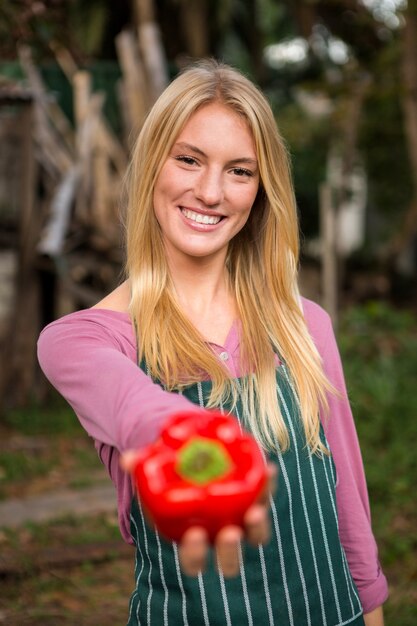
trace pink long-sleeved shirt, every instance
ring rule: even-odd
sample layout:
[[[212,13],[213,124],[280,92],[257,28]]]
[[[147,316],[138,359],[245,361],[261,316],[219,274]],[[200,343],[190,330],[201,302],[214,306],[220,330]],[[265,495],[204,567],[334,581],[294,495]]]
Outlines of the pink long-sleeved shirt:
[[[38,357],[45,375],[73,408],[85,430],[93,438],[100,457],[116,487],[120,528],[123,538],[130,543],[129,516],[133,492],[130,478],[120,467],[119,460],[121,452],[146,445],[155,440],[164,421],[174,411],[193,407],[185,397],[164,391],[157,385],[138,367],[135,335],[129,316],[125,313],[95,308],[72,313],[52,323],[41,332],[38,345]],[[329,380],[341,395],[329,397],[330,417],[324,426],[337,470],[337,499],[340,537],[365,613],[382,604],[388,595],[387,582],[379,564],[376,544],[371,528],[369,502],[361,455],[354,423],[347,396],[341,362],[329,316],[319,306],[303,298],[303,311],[311,335],[322,358],[325,372]],[[238,325],[234,324],[223,346],[212,344],[213,349],[220,355],[233,377],[239,376],[239,340]]]

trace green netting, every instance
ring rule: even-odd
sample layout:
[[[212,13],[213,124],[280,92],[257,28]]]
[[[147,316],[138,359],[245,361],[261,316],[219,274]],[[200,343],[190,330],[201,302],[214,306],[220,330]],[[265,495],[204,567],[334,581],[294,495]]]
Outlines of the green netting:
[[[83,68],[90,72],[92,76],[92,87],[94,91],[101,91],[105,93],[104,113],[111,127],[119,135],[121,131],[121,119],[117,91],[117,83],[121,76],[121,71],[116,61],[95,61],[94,63]],[[73,124],[73,98],[71,85],[57,63],[51,63],[40,65],[40,70],[44,81],[48,88],[67,117]],[[0,63],[0,75],[14,80],[24,80],[25,76],[18,61],[13,62]]]

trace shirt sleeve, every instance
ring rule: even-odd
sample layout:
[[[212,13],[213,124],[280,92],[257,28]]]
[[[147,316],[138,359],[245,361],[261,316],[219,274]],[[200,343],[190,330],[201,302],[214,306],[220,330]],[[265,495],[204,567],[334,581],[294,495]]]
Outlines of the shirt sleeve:
[[[163,423],[170,414],[178,410],[191,410],[195,407],[185,398],[177,394],[166,392],[140,369],[135,360],[135,349],[118,330],[117,326],[108,322],[112,315],[107,311],[90,310],[69,315],[49,325],[42,331],[38,343],[38,357],[42,370],[51,383],[73,408],[86,432],[97,441],[115,448],[120,452],[146,445],[156,439]]]
[[[384,603],[388,595],[388,587],[378,559],[378,552],[371,526],[371,518],[365,474],[356,430],[347,394],[343,371],[339,352],[329,316],[321,309],[320,327],[321,341],[317,342],[323,361],[324,370],[330,382],[339,394],[329,394],[329,413],[323,424],[336,467],[337,481],[336,494],[338,511],[340,539],[345,551],[351,573],[357,587],[365,614]]]

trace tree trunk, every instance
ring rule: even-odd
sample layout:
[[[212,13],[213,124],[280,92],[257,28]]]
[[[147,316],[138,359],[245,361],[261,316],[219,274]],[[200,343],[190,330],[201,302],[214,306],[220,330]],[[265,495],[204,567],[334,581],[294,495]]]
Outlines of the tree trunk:
[[[198,58],[207,57],[210,53],[208,22],[208,5],[207,0],[181,0],[180,4],[181,10],[180,16],[187,47],[187,51],[190,56],[194,58]]]
[[[403,29],[402,48],[402,77],[403,81],[402,100],[402,105],[404,118],[405,134],[407,144],[413,189],[413,198],[405,215],[401,231],[392,240],[388,248],[388,256],[392,259],[396,259],[411,243],[417,232],[417,1],[410,2],[405,17],[405,24]]]

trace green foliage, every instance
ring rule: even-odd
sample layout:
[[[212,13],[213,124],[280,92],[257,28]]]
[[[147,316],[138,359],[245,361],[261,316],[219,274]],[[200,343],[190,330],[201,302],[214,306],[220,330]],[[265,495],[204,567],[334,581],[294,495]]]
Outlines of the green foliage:
[[[409,442],[417,441],[417,395],[415,391],[415,378],[417,370],[417,323],[410,312],[396,311],[383,303],[371,302],[364,306],[352,309],[344,316],[339,339],[349,391],[361,440],[366,448],[366,457],[368,465],[368,483],[375,499],[383,498],[386,503],[407,504],[411,488],[417,477],[417,457]]]
[[[396,310],[383,303],[371,302],[364,306],[352,308],[343,316],[339,336],[339,340],[348,388],[362,449],[370,496],[374,529],[380,549],[380,555],[393,591],[391,600],[386,607],[387,623],[409,626],[417,622],[417,606],[413,594],[414,582],[417,575],[417,512],[415,504],[415,486],[417,479],[417,456],[414,448],[417,437],[417,404],[416,383],[417,361],[417,326],[415,316],[409,312]]]
[[[5,414],[2,419],[3,434],[0,455],[0,500],[8,497],[30,495],[31,485],[51,483],[74,488],[82,488],[91,484],[101,467],[91,440],[84,431],[72,410],[60,397],[53,396],[45,408],[34,403],[25,409],[14,409]]]
[[[50,471],[50,462],[42,458],[38,458],[35,456],[29,455],[25,452],[13,451],[0,451],[0,483],[12,481],[21,481],[27,479],[31,479],[35,476],[44,476]]]
[[[398,227],[412,197],[413,191],[401,99],[403,95],[403,89],[399,84],[401,61],[400,41],[394,40],[390,45],[383,49],[372,66],[373,81],[365,104],[360,128],[359,147],[364,160],[368,178],[370,200],[379,216],[379,232],[374,233],[374,237],[385,239]]]
[[[73,35],[79,47],[86,55],[91,56],[93,55],[98,56],[102,47],[109,18],[109,6],[101,0],[91,0],[88,3],[77,0],[70,3],[70,20],[74,28]]]
[[[273,106],[278,126],[288,145],[291,157],[296,198],[300,213],[300,222],[302,233],[310,237],[317,236],[319,228],[318,189],[320,185],[326,178],[326,163],[330,142],[328,119],[310,119],[297,103],[291,102],[283,106]]]
[[[24,435],[54,435],[63,434],[72,435],[81,433],[81,427],[73,411],[65,401],[59,397],[55,396],[49,401],[47,406],[42,406],[35,403],[28,407],[20,409],[14,409],[8,412],[3,418],[2,423]]]
[[[65,545],[79,545],[111,541],[120,539],[120,533],[118,524],[117,515],[101,514],[91,517],[83,517],[71,515],[67,515],[49,522],[41,524],[37,523],[27,523],[25,526],[26,531],[30,534],[31,540],[38,546],[62,545],[65,540]],[[9,530],[8,535],[9,541],[13,541],[13,537],[19,536],[22,530]]]

